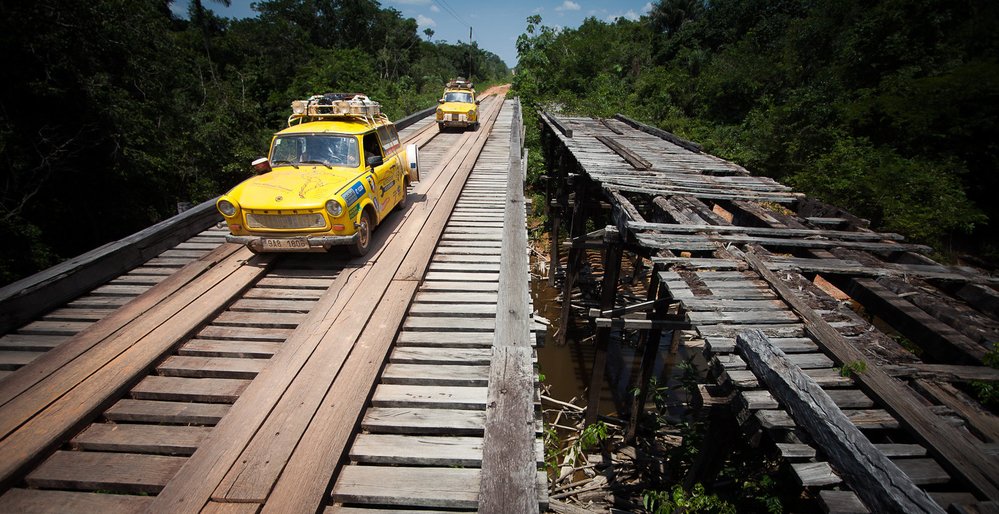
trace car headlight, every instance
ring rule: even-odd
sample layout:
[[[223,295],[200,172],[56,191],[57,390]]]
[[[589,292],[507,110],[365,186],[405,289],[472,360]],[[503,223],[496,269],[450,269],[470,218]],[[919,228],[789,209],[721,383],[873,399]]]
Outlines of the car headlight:
[[[475,112],[474,110],[469,110],[467,114],[469,118],[474,118],[476,113]]]
[[[236,206],[231,202],[225,199],[220,199],[217,204],[217,207],[222,214],[227,217],[231,217],[235,215],[237,210]]]
[[[336,217],[340,216],[343,211],[342,207],[338,201],[330,199],[326,202],[325,207],[327,211],[331,216]]]

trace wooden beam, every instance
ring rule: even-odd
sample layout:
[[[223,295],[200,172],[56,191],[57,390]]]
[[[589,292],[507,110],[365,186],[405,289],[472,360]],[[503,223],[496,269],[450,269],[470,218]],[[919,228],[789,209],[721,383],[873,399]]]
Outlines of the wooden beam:
[[[941,459],[943,464],[970,483],[977,493],[993,500],[999,499],[999,466],[994,458],[982,454],[974,443],[954,427],[940,421],[939,417],[931,412],[900,383],[891,378],[816,313],[770,270],[765,265],[756,254],[749,252],[744,255],[747,263],[765,279],[784,301],[788,303],[803,319],[806,331],[822,344],[828,353],[841,363],[863,362],[867,369],[855,378],[884,403],[888,409]]]
[[[819,236],[831,239],[854,240],[867,240],[872,241],[891,240],[900,241],[904,239],[902,235],[891,233],[863,232],[835,230],[754,227],[727,225],[709,225],[652,223],[636,221],[630,221],[627,227],[637,230],[647,230],[665,233],[690,234],[702,232],[715,232],[719,233],[730,232],[742,233],[749,235],[760,235],[784,237],[802,237]]]
[[[702,153],[702,147],[698,144],[679,137],[671,133],[656,127],[650,126],[632,119],[622,114],[618,113],[613,117],[623,122],[632,127],[670,142],[690,151],[696,153]]]
[[[737,345],[750,367],[762,380],[777,399],[792,415],[797,425],[804,427],[822,449],[836,469],[862,500],[875,511],[917,513],[941,513],[945,512],[926,493],[918,487],[890,460],[871,443],[817,384],[788,359],[782,351],[772,345],[762,331],[752,330],[737,335]]]
[[[539,498],[537,487],[537,457],[535,453],[534,378],[530,329],[531,313],[530,305],[528,248],[524,194],[527,154],[521,159],[520,129],[511,130],[509,171],[504,214],[501,266],[499,277],[499,298],[496,307],[496,324],[489,375],[478,510],[485,513],[520,512],[539,512]],[[519,115],[519,103],[514,103],[514,120]]]
[[[543,111],[539,114],[541,114],[542,118],[564,135],[567,138],[573,138],[573,133],[572,129],[568,128],[558,119],[552,115]]]
[[[603,261],[604,272],[601,284],[601,310],[610,310],[615,306],[618,280],[621,264],[623,249],[616,227],[608,226],[605,230],[605,241],[607,248]],[[606,365],[607,351],[610,335],[610,327],[598,325],[595,337],[595,348],[594,363],[592,367],[585,418],[585,424],[589,425],[596,421],[599,409],[600,392],[603,386],[603,379]]]
[[[213,198],[175,216],[122,239],[65,261],[55,266],[0,288],[0,334],[5,333],[53,308],[66,302],[140,264],[211,226],[221,219]]]
[[[652,164],[640,156],[632,152],[619,143],[614,139],[608,136],[596,135],[595,138],[614,152],[631,165],[635,170],[651,170]]]

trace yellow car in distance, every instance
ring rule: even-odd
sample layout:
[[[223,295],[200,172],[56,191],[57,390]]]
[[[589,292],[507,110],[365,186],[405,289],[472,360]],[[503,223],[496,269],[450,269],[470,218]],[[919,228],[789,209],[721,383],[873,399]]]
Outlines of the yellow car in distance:
[[[459,76],[447,84],[442,98],[438,100],[439,106],[436,110],[436,120],[439,131],[449,127],[471,128],[476,131],[479,127],[478,108],[479,102],[476,98],[476,94],[472,83]]]
[[[217,200],[216,205],[231,232],[226,241],[244,244],[254,252],[327,251],[344,245],[352,255],[365,255],[370,247],[372,231],[395,207],[404,207],[407,202],[407,184],[419,179],[418,151],[415,144],[403,149],[395,126],[381,113],[379,104],[360,94],[331,93],[293,102],[289,127],[275,134],[271,143],[269,157],[258,159],[253,163],[257,175],[244,181]]]

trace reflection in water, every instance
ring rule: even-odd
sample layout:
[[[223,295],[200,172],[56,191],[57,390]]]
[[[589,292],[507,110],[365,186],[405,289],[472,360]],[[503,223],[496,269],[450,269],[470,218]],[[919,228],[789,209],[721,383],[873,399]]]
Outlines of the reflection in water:
[[[544,346],[538,349],[539,366],[549,390],[548,394],[558,400],[584,405],[594,360],[593,327],[587,323],[577,323],[577,327],[571,327],[565,344],[555,344],[561,308],[558,298],[560,291],[556,288],[549,287],[546,280],[536,279],[531,282],[534,307],[538,314],[550,322]],[[636,387],[640,375],[641,355],[638,331],[613,330],[609,341],[605,380],[601,390],[600,413],[615,417],[626,418],[633,397],[632,388]],[[660,340],[655,365],[656,381],[660,388],[666,386],[670,388],[671,396],[667,401],[670,417],[682,417],[686,393],[679,387],[682,376],[682,366],[676,365],[669,371],[670,377],[667,382],[664,375],[667,371],[664,367],[669,351],[672,333],[666,330]],[[689,358],[686,350],[682,344],[675,361],[678,365]]]

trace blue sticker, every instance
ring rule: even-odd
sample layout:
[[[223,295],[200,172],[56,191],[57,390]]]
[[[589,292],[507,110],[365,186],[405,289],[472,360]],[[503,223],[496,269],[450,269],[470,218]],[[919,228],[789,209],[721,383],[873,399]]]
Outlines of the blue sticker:
[[[352,205],[360,198],[364,195],[365,191],[364,186],[362,182],[358,181],[353,184],[350,188],[343,193],[343,197],[348,207]]]

